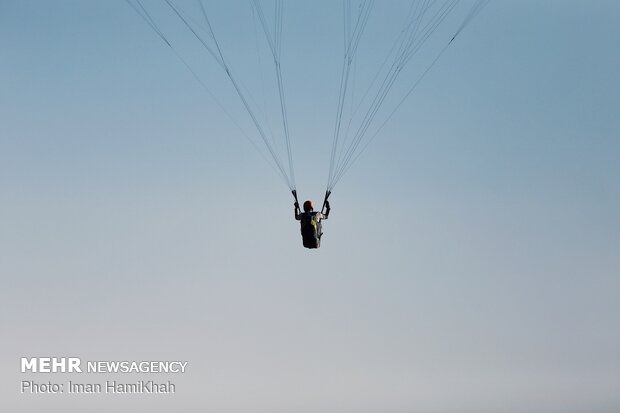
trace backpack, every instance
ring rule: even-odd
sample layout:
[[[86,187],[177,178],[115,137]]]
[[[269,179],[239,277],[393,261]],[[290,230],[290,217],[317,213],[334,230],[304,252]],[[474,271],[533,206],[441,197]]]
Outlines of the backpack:
[[[309,248],[318,248],[320,245],[320,239],[322,234],[321,229],[321,225],[320,220],[317,219],[316,213],[303,213],[301,217],[301,233],[304,247]]]

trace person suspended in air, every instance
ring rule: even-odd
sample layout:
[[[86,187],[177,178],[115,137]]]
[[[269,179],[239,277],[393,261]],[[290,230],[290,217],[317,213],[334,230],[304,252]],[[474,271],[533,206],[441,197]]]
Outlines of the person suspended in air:
[[[303,203],[304,212],[300,211],[299,205],[298,201],[294,203],[295,211],[295,219],[300,221],[303,246],[310,249],[315,249],[320,247],[320,242],[322,234],[321,221],[328,218],[330,211],[330,206],[329,201],[325,200],[325,213],[314,211],[312,201],[308,200]]]

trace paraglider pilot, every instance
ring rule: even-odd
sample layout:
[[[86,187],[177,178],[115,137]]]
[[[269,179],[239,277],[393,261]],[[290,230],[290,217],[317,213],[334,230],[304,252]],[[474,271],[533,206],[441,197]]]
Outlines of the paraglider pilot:
[[[315,249],[320,247],[320,241],[322,233],[321,228],[321,221],[328,218],[330,211],[330,206],[329,201],[325,200],[325,213],[314,211],[312,201],[308,200],[303,203],[304,212],[301,212],[297,200],[294,204],[295,210],[295,219],[301,222],[301,233],[304,247],[311,249]]]

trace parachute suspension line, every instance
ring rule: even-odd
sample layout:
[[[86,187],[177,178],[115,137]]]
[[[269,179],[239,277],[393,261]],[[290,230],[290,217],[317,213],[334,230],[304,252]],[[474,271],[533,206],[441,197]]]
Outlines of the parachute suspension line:
[[[170,49],[176,57],[185,67],[229,119],[237,128],[245,139],[254,147],[259,154],[275,172],[283,178],[284,182],[288,185],[287,179],[283,177],[272,161],[267,158],[263,151],[241,126],[213,93],[202,79],[183,57],[174,47],[170,41],[157,25],[152,17],[145,8],[141,0],[136,0],[136,5],[130,0],[125,0],[128,5],[138,14],[156,34]]]
[[[178,17],[199,41],[212,57],[225,72],[227,68],[228,68],[232,74],[232,70],[225,62],[221,61],[220,54],[215,52],[212,46],[210,47],[204,39],[197,33],[197,29],[204,31],[209,38],[219,47],[217,40],[214,36],[213,31],[209,31],[202,27],[200,23],[199,23],[189,15],[188,15],[178,6],[173,6],[169,0],[165,0],[165,1]],[[245,90],[247,96],[252,103],[260,109],[260,107],[254,100],[248,90],[241,81],[237,80],[238,85]],[[203,16],[206,15],[202,1],[203,0],[198,0]],[[190,19],[198,27],[196,28],[189,23]]]
[[[170,42],[156,24],[150,15],[146,10],[140,0],[136,0],[137,6],[129,0],[125,0],[128,5],[143,19],[160,38],[167,46],[174,50]]]
[[[265,74],[263,69],[264,67],[262,62],[261,51],[259,45],[259,40],[258,23],[256,14],[256,10],[252,6],[252,14],[253,28],[254,34],[253,36],[257,59],[257,65],[259,70],[260,78],[261,94],[263,107],[268,107],[267,100],[267,94],[265,84]],[[267,111],[265,111],[265,122],[270,135],[272,139],[272,145],[277,146],[274,138],[275,135],[269,115]]]
[[[478,0],[472,8],[465,21],[461,25],[452,37],[450,41],[445,45],[432,62],[428,65],[424,71],[403,97],[389,115],[374,133],[369,141],[364,145],[364,149],[360,150],[360,154],[370,142],[370,140],[374,139],[376,136],[392,117],[404,102],[414,91],[422,80],[441,57],[464,28],[470,23],[483,8],[487,5],[490,0]],[[355,158],[356,160],[359,156],[359,153]]]
[[[339,157],[339,162],[331,176],[329,188],[333,188],[349,168],[351,164],[367,146],[368,142],[359,150],[362,141],[389,92],[401,71],[456,6],[459,0],[448,0],[443,2],[429,18],[424,18],[436,2],[425,0],[419,8],[417,5],[410,21],[405,28],[406,33],[402,38],[393,62],[360,124],[350,144],[347,148],[343,156]],[[457,35],[470,22],[481,9],[479,2],[484,0],[478,0],[474,6],[473,11],[468,14],[465,20],[465,24],[460,25]],[[374,139],[374,134],[370,139]]]
[[[293,163],[292,147],[291,143],[283,82],[280,59],[281,49],[281,45],[283,13],[283,0],[275,0],[275,12],[273,38],[270,33],[266,19],[261,5],[259,0],[253,0],[252,3],[259,19],[268,44],[272,54],[276,75],[282,120],[287,153],[291,188],[295,190],[295,177]]]
[[[471,8],[466,17],[449,41],[440,51],[433,60],[418,77],[414,83],[387,117],[375,131],[372,135],[350,161],[348,161],[344,169],[341,171],[334,184],[335,185],[340,179],[350,168],[389,121],[404,102],[410,96],[425,77],[454,41],[460,34],[482,10],[489,2],[491,0],[477,0]],[[406,61],[408,61],[411,57],[410,55]]]
[[[368,95],[377,81],[380,75],[387,64],[390,58],[394,52],[400,40],[405,34],[405,28],[403,28],[400,33],[397,37],[378,70],[376,72],[374,76],[366,90],[363,94],[359,102],[355,107],[350,116],[347,132],[351,125],[354,117],[358,112],[362,106]],[[409,16],[412,12],[413,8],[416,3],[413,2],[409,12]]]
[[[370,125],[373,115],[369,120],[369,113],[374,109],[378,110],[394,80],[389,78],[395,78],[399,71],[398,65],[406,48],[408,43],[413,42],[412,38],[415,33],[416,22],[421,19],[422,15],[428,8],[423,8],[418,11],[412,7],[410,11],[410,21],[405,27],[396,56],[385,78],[379,88],[379,92],[372,101],[369,111],[362,120],[359,128],[351,142],[347,145],[343,144],[341,148],[334,174],[331,177],[330,187],[333,187],[338,179],[342,165],[346,163],[349,158],[349,153],[357,147],[360,131],[366,124]],[[394,44],[393,49],[399,42],[400,35]],[[407,31],[412,32],[407,35]],[[385,92],[384,96],[381,95]]]
[[[443,21],[450,13],[456,6],[459,2],[459,0],[453,0],[445,3],[445,7],[438,11],[433,17],[431,21],[424,27],[423,31],[422,39],[417,42],[417,44],[412,44],[412,48],[408,51],[407,55],[403,58],[402,65],[404,66],[417,52],[426,41],[430,37]]]
[[[338,145],[340,121],[341,121],[343,101],[346,96],[346,89],[348,77],[348,69],[354,57],[354,53],[349,53],[349,48],[355,36],[349,34],[346,25],[350,11],[350,4],[348,8],[345,2],[345,36],[347,36],[344,44],[348,46],[345,49],[345,61],[343,65],[343,72],[341,78],[341,89],[340,98],[337,115],[337,120],[332,147],[332,155],[330,161],[330,166],[327,189],[329,190],[333,189],[335,176],[337,175],[338,167],[336,160],[336,154]],[[339,162],[343,158],[342,151],[346,146],[344,143],[340,148]],[[361,19],[359,16],[355,27],[358,27]],[[361,37],[361,33],[357,38],[356,47]],[[362,10],[359,11],[361,17]],[[361,9],[364,5],[362,3]]]
[[[417,87],[435,64],[449,47],[450,43],[447,43],[433,61],[428,65],[424,71],[387,117],[362,147],[355,155],[350,162],[349,161],[336,180],[336,183],[351,167],[384,127],[391,119],[396,112],[405,101]]]
[[[199,2],[203,16],[205,20],[211,38],[215,46],[215,50],[212,49],[203,38],[183,16],[177,8],[172,4],[170,0],[164,0],[168,5],[191,32],[214,58],[226,73],[243,105],[246,110],[259,134],[275,163],[278,169],[280,174],[285,181],[289,189],[293,189],[290,179],[282,165],[281,161],[267,137],[248,101],[241,89],[239,84],[232,72],[225,59],[218,41],[208,17],[202,1]]]
[[[346,78],[345,74],[347,70],[347,61],[348,45],[350,21],[350,0],[343,0],[342,4],[343,6],[343,25],[344,31],[343,42],[344,58],[341,71],[339,91],[335,125],[334,129],[330,161],[330,167],[328,177],[328,189],[329,187],[329,179],[332,173],[335,157],[342,113],[344,102],[344,95],[346,91]]]
[[[354,27],[351,29],[349,22],[351,9],[350,0],[343,0],[345,35],[345,44],[344,59],[341,74],[340,85],[334,134],[331,153],[327,187],[327,192],[331,192],[330,182],[336,161],[336,156],[340,134],[343,112],[351,66],[353,60],[366,24],[367,24],[374,1],[365,0],[360,4],[358,15],[356,19]]]
[[[412,33],[408,35],[406,41],[403,42],[402,52],[392,65],[392,69],[385,78],[379,90],[353,138],[344,155],[340,160],[337,170],[334,176],[335,181],[339,180],[343,172],[358,148],[365,134],[383,103],[399,74],[412,55],[411,51],[417,51],[424,42],[448,14],[459,0],[452,0],[445,3],[443,7],[433,16],[431,20],[422,30],[422,40],[418,41],[417,35],[418,31],[417,25],[410,25]],[[424,18],[422,13],[419,18]],[[426,9],[422,11],[425,13]]]
[[[453,42],[456,37],[462,32],[490,1],[491,0],[477,0],[464,20],[461,25],[453,36],[449,43],[449,44]]]

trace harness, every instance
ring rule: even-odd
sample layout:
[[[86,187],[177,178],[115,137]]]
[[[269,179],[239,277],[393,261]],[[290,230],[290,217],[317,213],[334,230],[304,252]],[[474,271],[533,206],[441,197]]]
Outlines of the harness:
[[[301,233],[304,247],[309,248],[318,248],[320,245],[320,240],[322,233],[321,223],[317,216],[318,212],[305,212],[301,214]]]

